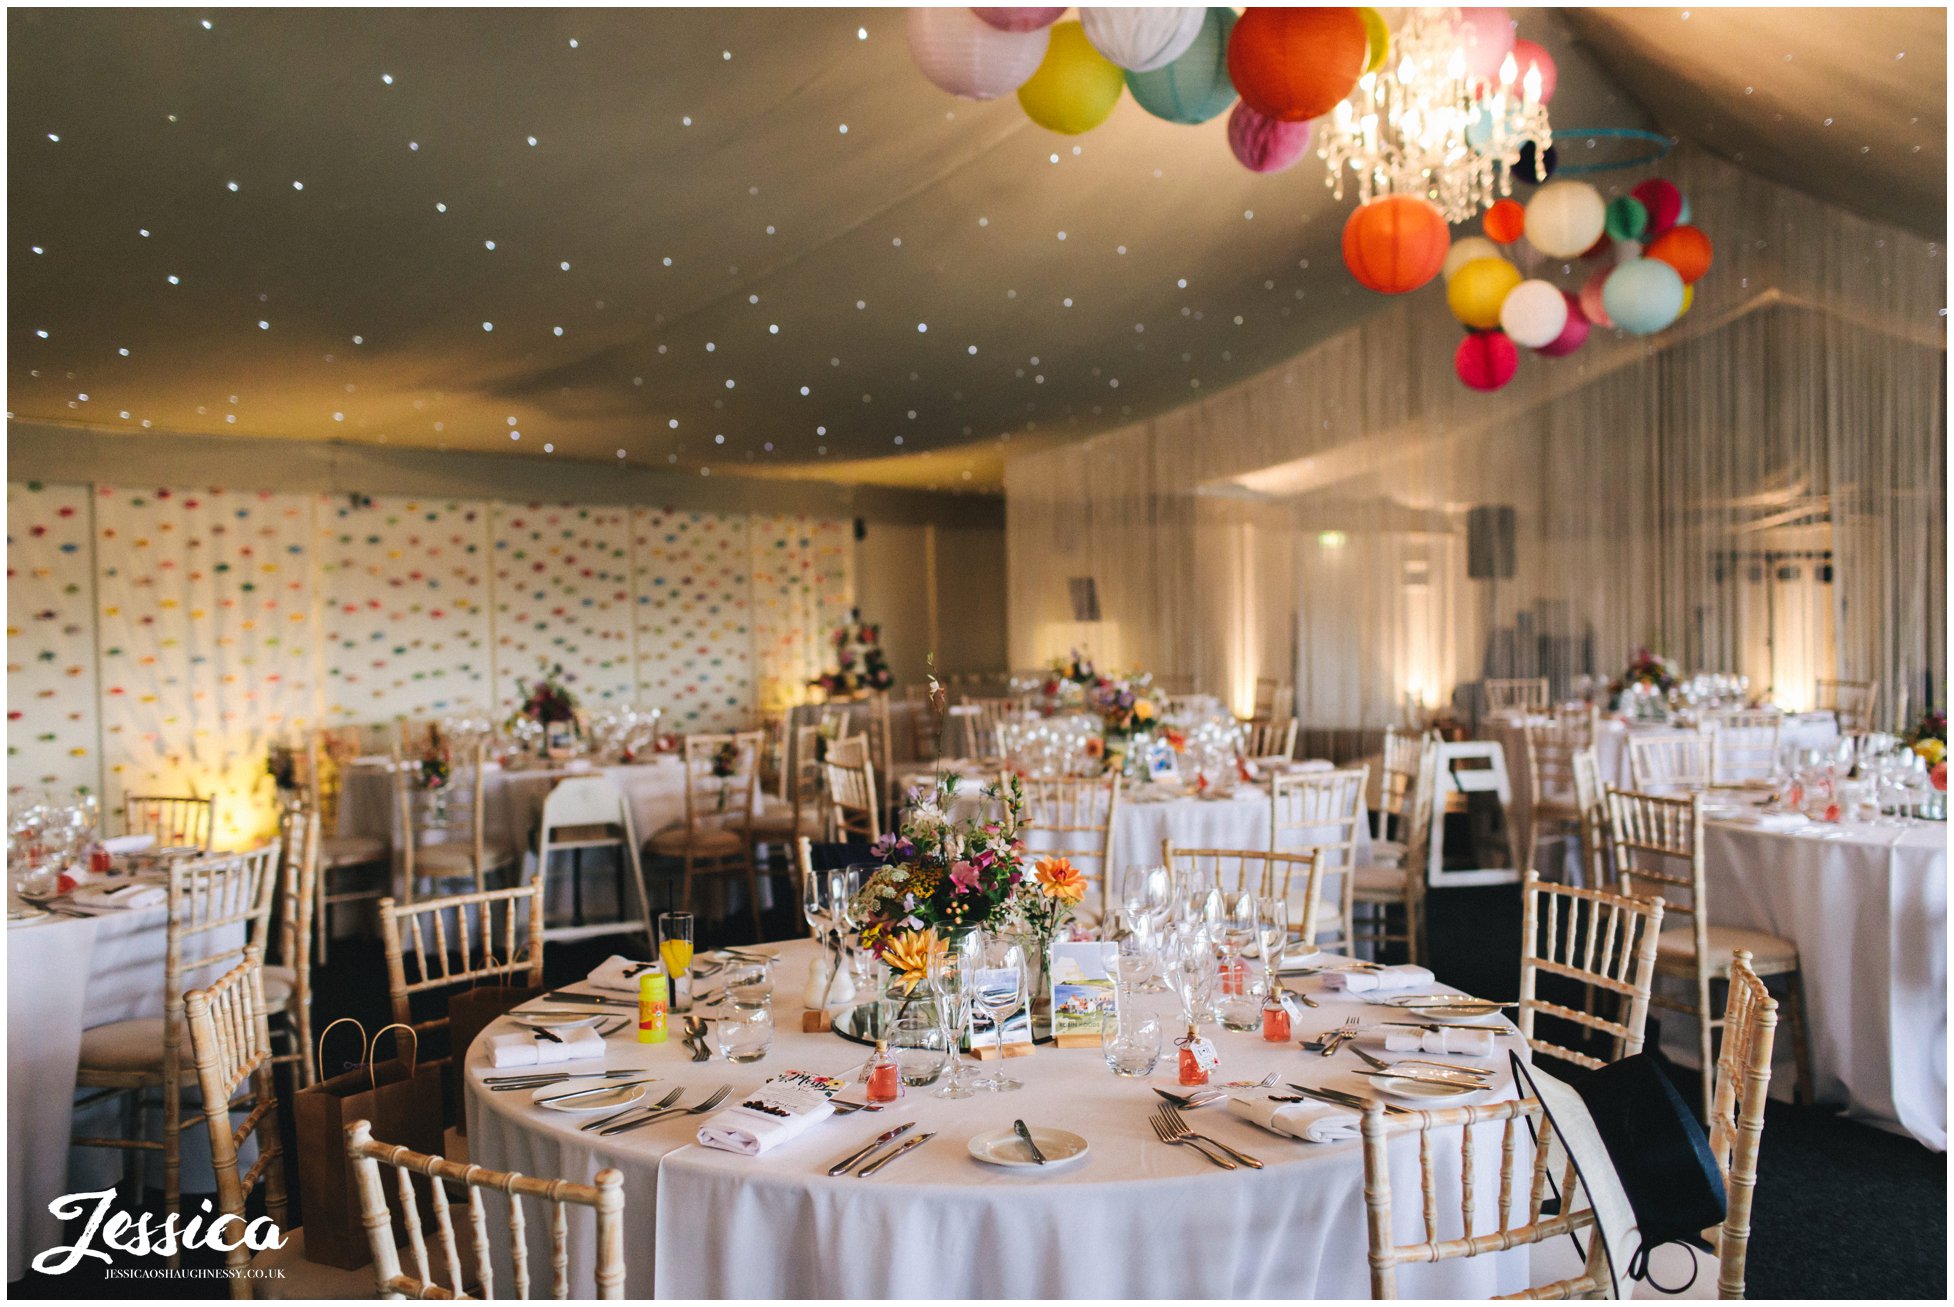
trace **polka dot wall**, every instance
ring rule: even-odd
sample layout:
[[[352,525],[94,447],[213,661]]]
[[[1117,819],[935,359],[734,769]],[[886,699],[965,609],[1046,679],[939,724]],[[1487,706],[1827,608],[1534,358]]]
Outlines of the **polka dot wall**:
[[[8,604],[7,753],[9,782],[67,792],[82,785],[99,794],[100,772],[93,610],[93,575],[90,566],[92,506],[87,487],[29,482],[8,485]]]

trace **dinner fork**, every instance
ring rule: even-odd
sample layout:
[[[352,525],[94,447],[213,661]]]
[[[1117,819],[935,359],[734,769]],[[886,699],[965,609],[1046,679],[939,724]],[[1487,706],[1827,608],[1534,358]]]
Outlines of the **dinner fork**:
[[[1187,1126],[1178,1109],[1169,1104],[1163,1104],[1155,1114],[1175,1136],[1199,1140],[1212,1145],[1224,1152],[1237,1161],[1254,1169],[1262,1169],[1263,1165],[1259,1160],[1216,1139],[1193,1132]]]
[[[1331,1056],[1345,1042],[1355,1037],[1360,1020],[1354,1016],[1346,1019],[1342,1026],[1332,1030],[1326,1035],[1321,1054],[1325,1057]]]
[[[1149,1123],[1162,1143],[1171,1145],[1191,1147],[1214,1164],[1224,1169],[1233,1170],[1238,1169],[1235,1163],[1203,1147],[1192,1137],[1182,1137],[1172,1134],[1161,1120],[1156,1117],[1149,1117]]]
[[[1402,1068],[1412,1068],[1416,1071],[1428,1073],[1436,1077],[1451,1077],[1481,1081],[1489,1079],[1493,1073],[1489,1070],[1473,1066],[1440,1062],[1414,1058],[1402,1059],[1395,1063],[1387,1062],[1353,1045],[1352,1050],[1360,1060],[1381,1071],[1390,1072],[1398,1071]]]
[[[669,1108],[654,1111],[644,1118],[615,1125],[600,1131],[601,1135],[608,1136],[627,1132],[674,1115],[696,1115],[715,1109],[732,1091],[731,1085],[722,1085],[704,1100],[689,1109]]]
[[[683,1087],[674,1088],[663,1100],[648,1109],[636,1104],[627,1107],[621,1111],[583,1125],[579,1130],[590,1131],[607,1125],[640,1111],[653,1111],[671,1106],[683,1094]]]

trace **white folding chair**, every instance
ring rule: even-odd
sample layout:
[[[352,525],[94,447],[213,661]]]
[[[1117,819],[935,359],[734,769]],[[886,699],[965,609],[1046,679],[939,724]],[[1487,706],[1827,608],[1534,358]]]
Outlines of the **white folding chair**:
[[[588,776],[565,779],[557,784],[545,798],[540,819],[537,850],[539,883],[553,884],[552,855],[566,853],[571,856],[572,923],[545,926],[545,940],[571,940],[643,932],[648,942],[655,941],[649,903],[630,808],[622,792],[604,776]],[[589,922],[584,921],[582,857],[587,850],[613,849],[616,859],[616,920]],[[637,897],[641,918],[627,921],[625,872],[628,868]]]

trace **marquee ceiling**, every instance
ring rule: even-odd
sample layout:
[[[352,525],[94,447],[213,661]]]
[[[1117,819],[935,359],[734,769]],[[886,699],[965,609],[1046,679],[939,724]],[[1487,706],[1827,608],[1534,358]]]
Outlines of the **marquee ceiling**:
[[[898,10],[14,10],[9,13],[9,416],[124,429],[360,441],[693,469],[990,488],[1011,448],[1115,427],[1219,390],[1351,324],[1379,302],[1350,283],[1336,252],[1343,216],[1313,155],[1286,175],[1255,177],[1231,159],[1221,119],[1193,129],[1151,120],[1128,99],[1097,132],[1065,139],[1029,124],[1012,100],[978,105],[942,95],[912,68]],[[1515,11],[1561,65],[1556,128],[1658,126],[1832,200],[1923,230],[1939,231],[1944,207],[1944,16],[1941,11],[1665,10]]]

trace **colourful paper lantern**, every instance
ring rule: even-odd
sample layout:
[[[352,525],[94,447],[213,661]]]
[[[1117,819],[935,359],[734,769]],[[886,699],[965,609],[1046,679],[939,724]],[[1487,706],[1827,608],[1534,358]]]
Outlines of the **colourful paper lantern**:
[[[1365,29],[1367,45],[1367,55],[1363,73],[1372,73],[1382,67],[1389,53],[1391,44],[1389,26],[1376,8],[1360,7],[1357,11]]]
[[[1235,105],[1228,122],[1228,137],[1231,150],[1244,167],[1259,173],[1275,173],[1290,167],[1306,153],[1311,134],[1311,122],[1285,122],[1262,115],[1243,101]]]
[[[1080,8],[1079,17],[1085,34],[1097,50],[1109,60],[1127,71],[1144,72],[1165,67],[1185,53],[1201,31],[1208,10],[1201,6],[1175,7],[1093,7]]]
[[[1126,72],[1126,82],[1136,102],[1151,115],[1173,123],[1194,124],[1208,121],[1226,110],[1237,98],[1227,72],[1227,41],[1237,19],[1234,11],[1226,6],[1206,9],[1204,21],[1193,43],[1176,59],[1164,67],[1148,72]]]
[[[1646,231],[1649,220],[1647,208],[1639,201],[1631,196],[1618,196],[1607,203],[1605,225],[1606,236],[1615,240],[1630,241],[1640,240]]]
[[[1424,199],[1405,195],[1391,195],[1374,200],[1352,212],[1343,230],[1342,247],[1346,265],[1359,283],[1380,294],[1403,294],[1420,288],[1439,274],[1450,244],[1450,232],[1441,213]]]
[[[1124,73],[1091,45],[1078,21],[1069,21],[1050,28],[1050,44],[1036,70],[1018,89],[1018,100],[1029,118],[1048,129],[1063,134],[1079,134],[1098,126],[1111,114],[1124,87]]]
[[[1675,269],[1666,262],[1650,258],[1642,258],[1616,266],[1605,282],[1602,296],[1607,315],[1615,325],[1634,335],[1648,335],[1662,330],[1675,321],[1682,309],[1685,286]]]
[[[1694,284],[1685,284],[1682,306],[1678,313],[1678,318],[1685,316],[1693,305],[1694,295]]]
[[[1474,389],[1487,392],[1498,390],[1509,382],[1517,370],[1518,354],[1514,343],[1499,330],[1469,332],[1461,342],[1455,354],[1455,371],[1462,382]]]
[[[1500,245],[1510,244],[1524,234],[1525,214],[1524,206],[1511,198],[1498,201],[1489,208],[1482,219],[1482,226],[1487,238]]]
[[[1544,186],[1527,202],[1525,225],[1526,238],[1540,252],[1550,258],[1572,259],[1590,247],[1605,229],[1606,204],[1593,185],[1578,181],[1555,181]]]
[[[1606,282],[1615,265],[1608,265],[1598,269],[1589,277],[1579,294],[1579,301],[1583,315],[1591,324],[1607,329],[1615,325],[1607,315],[1604,298]]]
[[[925,78],[941,89],[965,99],[991,100],[1018,88],[1034,73],[1046,52],[1049,35],[1044,29],[1011,33],[989,25],[968,9],[915,7],[907,12],[907,35],[912,57]]]
[[[1567,323],[1567,302],[1559,288],[1544,280],[1530,279],[1521,282],[1507,294],[1500,307],[1499,323],[1502,330],[1518,346],[1537,349],[1556,341]]]
[[[1247,9],[1236,24],[1229,43],[1228,65],[1231,78],[1243,100],[1265,116],[1285,121],[1300,121],[1322,116],[1348,95],[1361,75],[1369,52],[1364,25],[1355,8],[1308,8],[1262,7]]]
[[[1648,238],[1653,239],[1659,237],[1679,222],[1683,202],[1681,194],[1673,184],[1661,178],[1648,178],[1632,189],[1631,195],[1645,206],[1649,215]]]
[[[1470,7],[1459,10],[1458,32],[1464,56],[1466,71],[1470,76],[1497,82],[1502,62],[1514,50],[1515,36],[1514,26],[1506,9],[1495,7]]]
[[[1065,14],[1065,7],[972,7],[971,12],[988,25],[998,30],[1010,32],[1027,32],[1048,27]]]
[[[1650,243],[1645,252],[1645,258],[1660,260],[1674,267],[1685,283],[1694,283],[1704,275],[1711,265],[1714,255],[1712,242],[1699,228],[1687,225],[1676,225]]]
[[[1561,332],[1555,340],[1546,345],[1537,347],[1536,352],[1547,357],[1562,357],[1577,351],[1585,342],[1590,332],[1590,324],[1582,305],[1581,298],[1571,292],[1562,291],[1567,310],[1566,319]]]
[[[1499,247],[1491,241],[1483,237],[1470,236],[1454,240],[1442,266],[1441,274],[1448,283],[1465,264],[1480,259],[1500,259],[1504,257]]]
[[[1557,85],[1557,66],[1546,50],[1538,44],[1524,38],[1516,38],[1511,49],[1519,72],[1515,87],[1522,89],[1529,69],[1537,68],[1540,75],[1539,102],[1544,104],[1551,101]]]
[[[1499,326],[1501,307],[1506,297],[1522,280],[1522,275],[1515,265],[1503,258],[1480,258],[1468,262],[1454,273],[1447,286],[1447,305],[1461,323],[1472,328],[1489,329]]]

